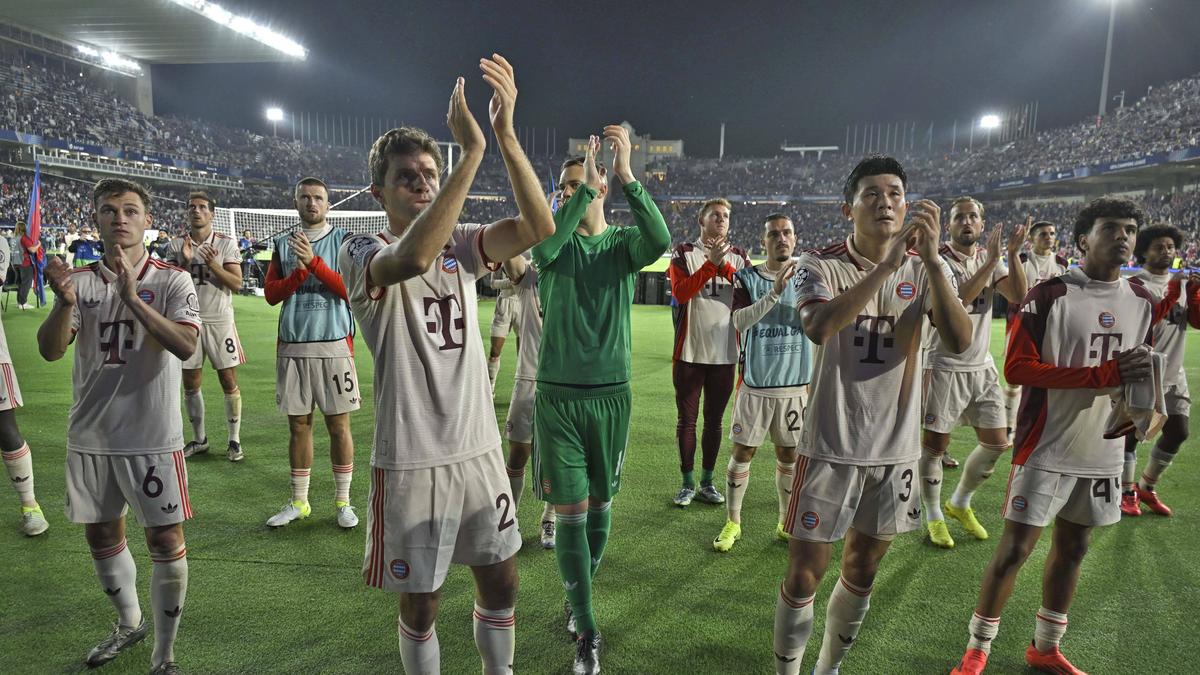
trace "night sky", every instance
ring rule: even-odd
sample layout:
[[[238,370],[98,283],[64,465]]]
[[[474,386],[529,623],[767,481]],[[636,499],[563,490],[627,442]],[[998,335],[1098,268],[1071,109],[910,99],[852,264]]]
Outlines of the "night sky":
[[[269,130],[262,111],[270,103],[288,110],[397,118],[449,139],[443,118],[455,76],[468,77],[467,98],[483,124],[490,90],[479,76],[477,58],[497,50],[515,64],[518,86],[517,125],[556,129],[561,149],[564,138],[598,131],[605,123],[629,120],[639,132],[663,139],[683,138],[689,156],[716,156],[720,122],[727,122],[726,155],[775,155],[781,142],[842,146],[847,123],[916,121],[921,139],[932,121],[938,133],[997,108],[1039,101],[1039,128],[1069,124],[1097,113],[1109,9],[1108,0],[858,0],[786,2],[591,2],[587,3],[345,0],[226,0],[223,5],[291,36],[310,50],[306,63],[154,66],[156,113],[199,116],[235,126]],[[1200,0],[1118,0],[1109,95],[1126,90],[1129,103],[1144,95],[1148,86],[1200,72]]]

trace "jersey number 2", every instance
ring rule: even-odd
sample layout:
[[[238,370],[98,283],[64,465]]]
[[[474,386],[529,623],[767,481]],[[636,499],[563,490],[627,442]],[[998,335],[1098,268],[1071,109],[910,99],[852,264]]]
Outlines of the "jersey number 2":
[[[506,493],[502,493],[497,496],[495,503],[497,509],[503,509],[500,516],[500,521],[498,525],[498,531],[503,531],[515,524],[515,520],[509,516],[511,504],[511,496]]]

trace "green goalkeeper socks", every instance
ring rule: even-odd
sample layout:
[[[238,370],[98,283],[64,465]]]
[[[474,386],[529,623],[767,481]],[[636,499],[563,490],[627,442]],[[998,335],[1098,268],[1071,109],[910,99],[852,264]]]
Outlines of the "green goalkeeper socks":
[[[580,634],[595,634],[596,624],[592,608],[591,561],[588,539],[588,513],[568,514],[559,513],[556,518],[557,526],[555,552],[561,578],[576,622],[577,630]]]

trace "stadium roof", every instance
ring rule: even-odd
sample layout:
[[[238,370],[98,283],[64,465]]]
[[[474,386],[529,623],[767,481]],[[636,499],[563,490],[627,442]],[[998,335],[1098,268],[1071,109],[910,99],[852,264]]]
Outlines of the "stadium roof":
[[[0,0],[0,21],[61,41],[94,46],[151,64],[199,64],[289,61],[304,57],[290,55],[239,29],[254,25],[247,21],[240,27],[231,26],[238,19],[219,7],[215,9],[218,17],[228,17],[224,24],[200,8],[214,3],[173,0],[107,0],[103,3],[90,0]]]

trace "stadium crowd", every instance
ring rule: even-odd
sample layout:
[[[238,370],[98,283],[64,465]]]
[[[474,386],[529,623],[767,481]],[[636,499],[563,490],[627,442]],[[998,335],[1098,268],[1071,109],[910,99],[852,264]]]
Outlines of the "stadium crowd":
[[[735,245],[755,255],[762,253],[759,226],[770,213],[779,212],[789,215],[796,225],[798,249],[821,248],[844,238],[849,230],[837,203],[794,201],[790,202],[734,202],[732,212],[730,240]],[[90,221],[90,184],[43,173],[42,180],[42,220],[49,233],[64,233],[68,226],[78,227]],[[1178,226],[1189,238],[1183,250],[1185,260],[1194,261],[1200,253],[1200,189],[1187,192],[1146,196],[1136,200],[1154,223]],[[985,200],[988,222],[1014,225],[1028,216],[1058,224],[1062,254],[1072,260],[1080,256],[1069,240],[1069,223],[1079,206],[1078,201],[1044,201],[1036,203]],[[27,216],[32,172],[18,169],[0,169],[0,227],[8,231]],[[289,188],[277,186],[253,186],[241,191],[208,189],[220,207],[238,208],[292,209],[293,205]],[[158,227],[172,233],[181,233],[185,228],[183,204],[188,188],[160,186],[154,187],[155,207],[154,214]],[[660,208],[676,243],[695,240],[698,230],[695,202],[658,199]],[[463,222],[492,222],[513,215],[515,208],[510,198],[468,198],[462,218]],[[369,193],[361,193],[338,208],[344,211],[375,211],[379,208]],[[626,222],[625,203],[615,200],[609,205],[609,217],[615,222]],[[346,195],[332,194],[330,199],[335,203]]]
[[[190,118],[146,115],[76,70],[11,53],[0,61],[0,128],[222,166],[261,175],[276,174],[282,166],[299,175],[319,175],[333,185],[366,185],[364,148],[342,147],[260,135],[249,130],[225,127]],[[1099,127],[1091,118],[1070,126],[1044,130],[1029,138],[953,150],[919,147],[898,154],[914,178],[913,190],[919,191],[1016,177],[1128,159],[1200,145],[1200,78],[1200,74],[1152,88],[1145,97],[1116,111]],[[769,158],[683,159],[664,160],[650,167],[654,175],[645,185],[655,196],[774,195],[791,197],[839,194],[841,181],[858,158],[847,155],[827,155],[822,158],[788,156]],[[473,189],[483,193],[507,193],[504,164],[496,153],[489,153],[477,176]],[[545,166],[534,166],[540,171],[557,165],[546,158]]]

